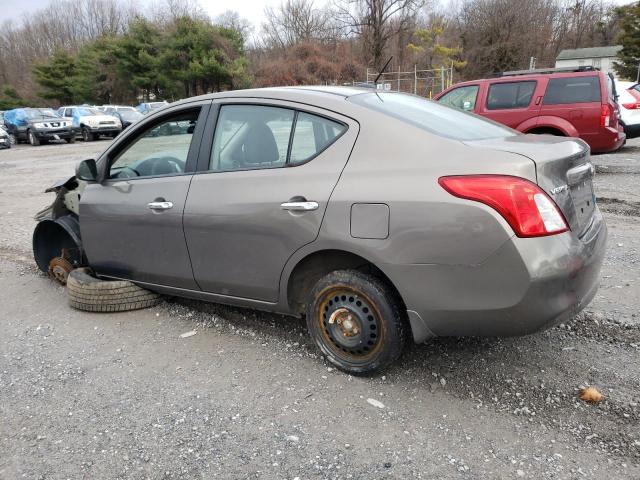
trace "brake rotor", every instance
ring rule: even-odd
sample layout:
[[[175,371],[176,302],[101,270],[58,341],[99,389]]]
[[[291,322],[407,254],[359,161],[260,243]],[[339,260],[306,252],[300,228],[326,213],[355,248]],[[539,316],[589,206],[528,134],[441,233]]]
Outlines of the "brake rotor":
[[[48,268],[48,272],[50,277],[58,282],[62,285],[66,285],[68,276],[69,274],[74,268],[71,262],[66,259],[62,257],[54,257],[50,262]]]

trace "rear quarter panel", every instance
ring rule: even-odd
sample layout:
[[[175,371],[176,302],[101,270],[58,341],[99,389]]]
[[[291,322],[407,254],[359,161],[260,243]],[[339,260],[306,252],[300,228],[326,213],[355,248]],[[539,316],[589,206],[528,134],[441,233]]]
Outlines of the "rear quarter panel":
[[[453,197],[438,184],[438,177],[446,175],[477,174],[487,173],[516,175],[535,181],[535,166],[530,159],[515,154],[468,146],[459,141],[446,139],[375,112],[370,112],[361,121],[361,131],[351,156],[329,202],[318,240],[319,244],[347,250],[362,256],[377,264],[381,268],[381,264],[426,264],[467,265],[480,263],[512,236],[513,232],[501,216],[485,205]],[[388,204],[390,214],[388,238],[383,239],[361,239],[350,236],[350,211],[354,203]]]

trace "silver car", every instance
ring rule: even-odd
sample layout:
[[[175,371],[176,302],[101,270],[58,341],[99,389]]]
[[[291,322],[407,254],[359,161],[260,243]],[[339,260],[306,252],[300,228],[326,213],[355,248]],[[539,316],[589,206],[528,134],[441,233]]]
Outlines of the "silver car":
[[[412,95],[339,87],[291,87],[226,92],[188,99],[148,115],[115,140],[97,160],[84,160],[78,167],[75,177],[58,186],[58,200],[33,233],[37,264],[46,271],[49,260],[64,251],[75,265],[88,264],[99,278],[128,280],[157,292],[305,317],[311,337],[330,362],[348,373],[365,374],[397,360],[408,338],[420,343],[434,336],[508,336],[529,334],[571,317],[587,305],[596,292],[608,233],[593,193],[589,147],[579,139],[523,135],[495,123]]]

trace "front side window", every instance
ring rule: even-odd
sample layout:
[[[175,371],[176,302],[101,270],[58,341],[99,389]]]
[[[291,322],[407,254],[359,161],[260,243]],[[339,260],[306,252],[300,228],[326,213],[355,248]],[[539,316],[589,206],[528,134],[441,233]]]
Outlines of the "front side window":
[[[184,173],[190,147],[200,111],[200,108],[170,116],[139,134],[122,152],[117,155],[110,168],[109,179],[133,178],[166,175],[176,175]]]
[[[536,81],[524,81],[522,82],[496,83],[490,85],[487,100],[487,109],[491,110],[504,109],[526,108],[530,104],[536,85]]]
[[[353,103],[381,113],[439,136],[456,140],[477,140],[507,137],[518,135],[513,130],[475,115],[413,95],[387,92],[379,93],[364,93],[351,96],[347,99]]]
[[[475,107],[477,97],[479,88],[476,84],[471,86],[465,86],[456,88],[450,91],[438,99],[440,103],[466,111],[472,111]]]
[[[578,77],[552,78],[549,81],[543,101],[545,105],[578,103],[601,102],[600,83],[598,76],[580,76]]]

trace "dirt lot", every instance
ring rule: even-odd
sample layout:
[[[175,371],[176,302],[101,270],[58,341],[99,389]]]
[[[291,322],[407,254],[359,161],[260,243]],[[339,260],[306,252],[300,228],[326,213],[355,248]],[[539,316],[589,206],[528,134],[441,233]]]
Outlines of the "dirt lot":
[[[599,201],[611,231],[600,293],[586,311],[570,322],[543,333],[516,339],[438,339],[411,349],[395,367],[373,378],[353,378],[328,367],[310,343],[302,322],[289,318],[199,302],[168,300],[154,309],[120,314],[88,314],[69,309],[62,289],[36,270],[29,249],[34,213],[53,199],[42,191],[55,180],[73,173],[75,162],[94,155],[107,145],[103,142],[18,148],[0,152],[0,305],[0,478],[57,479],[279,478],[580,479],[585,478],[640,479],[640,141],[632,141],[618,154],[595,156]],[[591,406],[577,399],[580,386],[595,385],[605,394],[605,402]],[[367,399],[382,401],[384,409],[370,405]],[[197,335],[181,339],[180,334],[195,329]]]

